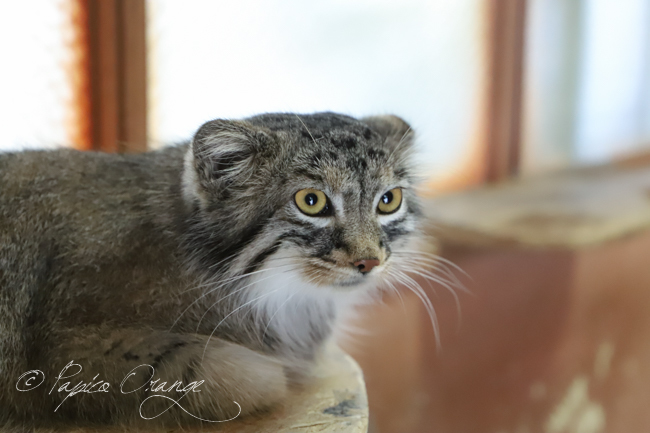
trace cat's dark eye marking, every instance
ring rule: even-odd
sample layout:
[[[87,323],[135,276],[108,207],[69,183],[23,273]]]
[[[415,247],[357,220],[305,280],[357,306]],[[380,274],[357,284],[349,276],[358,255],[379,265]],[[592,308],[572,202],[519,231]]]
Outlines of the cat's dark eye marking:
[[[402,199],[402,190],[398,187],[390,190],[383,194],[378,204],[377,209],[379,214],[391,214],[397,211],[401,207]]]

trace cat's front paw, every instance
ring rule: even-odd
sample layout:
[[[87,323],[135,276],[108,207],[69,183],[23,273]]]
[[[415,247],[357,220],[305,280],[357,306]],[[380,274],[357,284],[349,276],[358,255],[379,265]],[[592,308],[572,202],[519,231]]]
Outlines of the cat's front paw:
[[[213,422],[230,420],[254,413],[270,409],[282,403],[288,393],[288,382],[282,362],[275,358],[223,340],[211,338],[206,348],[203,342],[195,341],[183,347],[182,356],[177,357],[175,361],[163,366],[162,377],[180,377],[185,391],[165,394],[171,398],[155,396],[155,401],[145,402],[147,411],[154,415],[166,413],[165,420],[169,415],[183,423],[199,420]]]
[[[224,409],[221,416],[233,416],[234,407],[239,406],[241,412],[240,416],[268,409],[280,403],[286,398],[288,391],[287,380],[282,363],[274,358],[235,344],[221,341],[207,350],[202,362],[201,374],[205,377],[206,395],[196,397],[200,400],[207,400],[202,404],[210,406],[214,404]]]

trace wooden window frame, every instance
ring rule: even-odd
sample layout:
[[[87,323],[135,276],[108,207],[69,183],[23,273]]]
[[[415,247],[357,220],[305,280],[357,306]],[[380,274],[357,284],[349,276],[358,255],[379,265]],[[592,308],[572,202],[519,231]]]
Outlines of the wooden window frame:
[[[82,25],[83,75],[77,90],[80,95],[77,100],[82,110],[88,110],[83,117],[86,124],[83,129],[87,131],[85,141],[90,143],[82,143],[81,147],[104,152],[141,152],[147,150],[147,96],[146,21],[145,0],[76,0],[75,10],[80,18],[76,21]]]
[[[525,56],[526,16],[527,0],[488,0],[487,18],[488,22],[487,70],[488,76],[485,110],[485,140],[484,181],[489,182],[502,181],[519,173],[522,147],[523,88]]]

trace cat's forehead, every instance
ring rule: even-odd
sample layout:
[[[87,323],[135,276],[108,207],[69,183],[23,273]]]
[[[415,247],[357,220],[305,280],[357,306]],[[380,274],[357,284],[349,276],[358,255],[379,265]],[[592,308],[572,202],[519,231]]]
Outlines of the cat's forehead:
[[[281,114],[266,114],[247,119],[252,123],[277,133],[290,145],[288,151],[303,158],[321,159],[326,157],[332,162],[342,163],[363,160],[373,161],[386,160],[389,155],[385,139],[368,125],[361,121],[351,117],[335,113],[318,113],[309,115]]]
[[[343,192],[361,188],[375,190],[402,181],[408,172],[401,159],[396,158],[386,139],[364,122],[351,117],[334,113],[318,113],[310,115],[282,114],[267,114],[248,119],[250,122],[272,131],[284,142],[277,150],[282,152],[283,169],[299,178],[314,181],[314,185],[327,186],[331,191]]]
[[[332,137],[333,135],[342,134],[357,136],[366,140],[379,139],[379,135],[367,125],[361,121],[352,117],[336,113],[323,112],[325,113],[306,114],[278,113],[268,113],[252,117],[246,120],[255,125],[262,126],[267,129],[278,132],[294,133],[299,135],[306,139],[317,141],[326,136]]]
[[[291,154],[291,170],[300,178],[314,181],[314,186],[322,186],[333,192],[343,193],[360,189],[373,190],[398,182],[403,171],[391,164],[387,150],[367,142],[357,141],[352,145],[352,139],[348,136],[337,134],[332,137],[324,137],[315,144],[298,146]]]

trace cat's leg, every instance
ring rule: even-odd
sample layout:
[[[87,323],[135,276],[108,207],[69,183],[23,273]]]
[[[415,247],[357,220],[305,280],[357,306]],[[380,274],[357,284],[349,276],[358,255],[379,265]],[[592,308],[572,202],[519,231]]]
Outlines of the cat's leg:
[[[57,344],[43,369],[46,379],[40,390],[48,404],[44,406],[68,418],[81,418],[111,422],[126,422],[150,419],[165,422],[220,421],[266,409],[282,401],[287,393],[287,381],[282,363],[275,358],[220,339],[196,334],[179,334],[148,330],[84,328],[56,336]],[[85,386],[80,384],[86,384],[86,391],[71,395],[70,391]],[[103,386],[99,381],[109,383]]]

